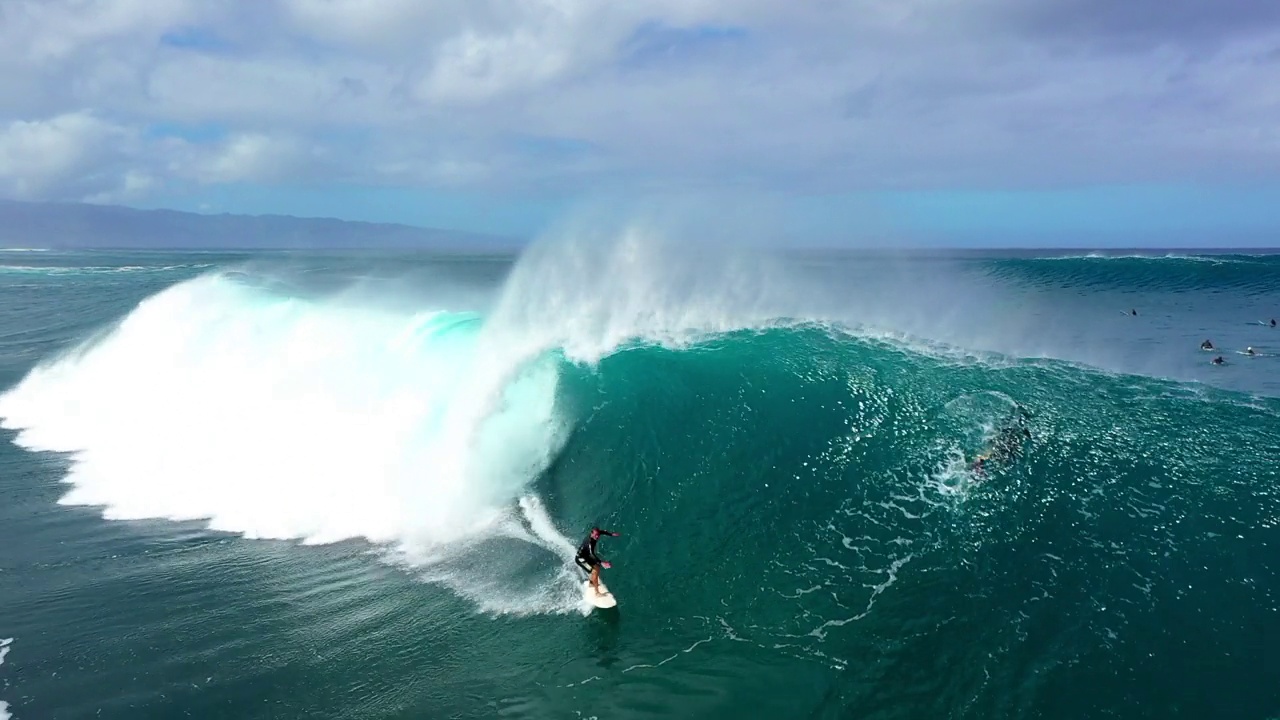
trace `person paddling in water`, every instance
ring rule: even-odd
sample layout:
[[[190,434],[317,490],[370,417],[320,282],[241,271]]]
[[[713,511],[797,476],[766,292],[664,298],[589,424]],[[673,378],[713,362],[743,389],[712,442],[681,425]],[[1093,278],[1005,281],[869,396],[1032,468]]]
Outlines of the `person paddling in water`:
[[[986,451],[978,456],[972,463],[972,470],[979,475],[985,475],[988,461],[1008,462],[1014,460],[1020,453],[1025,442],[1032,437],[1027,425],[1030,414],[1023,406],[1015,404],[1008,419],[1005,421]]]
[[[593,527],[588,536],[579,547],[574,561],[589,575],[589,583],[598,596],[602,595],[599,590],[599,573],[601,568],[610,568],[611,564],[599,557],[596,551],[596,545],[601,535],[608,535],[615,538],[620,534],[597,527]]]

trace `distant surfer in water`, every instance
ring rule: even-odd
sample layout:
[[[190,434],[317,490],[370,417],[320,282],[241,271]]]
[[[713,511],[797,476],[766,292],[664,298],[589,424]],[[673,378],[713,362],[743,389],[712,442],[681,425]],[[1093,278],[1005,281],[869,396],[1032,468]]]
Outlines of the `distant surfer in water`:
[[[1138,314],[1136,310],[1137,309],[1131,309],[1128,313],[1132,316],[1137,316]]]
[[[1271,318],[1270,323],[1269,322],[1270,327],[1275,328],[1277,325],[1277,320],[1273,318],[1272,320]]]
[[[1257,354],[1251,346],[1246,348],[1245,353],[1245,354],[1249,356],[1253,356]]]
[[[602,595],[599,590],[599,573],[601,568],[610,568],[611,564],[599,557],[596,551],[596,545],[601,535],[608,535],[612,537],[618,537],[618,533],[593,527],[588,536],[579,547],[574,561],[585,571],[589,573],[589,581],[597,596]]]
[[[1030,413],[1020,405],[1015,405],[1012,416],[999,430],[989,446],[987,451],[979,455],[975,460],[972,467],[974,472],[984,475],[987,461],[994,460],[1003,462],[1014,459],[1020,452],[1025,441],[1031,438],[1030,431],[1026,426]]]
[[[1214,357],[1211,363],[1217,365],[1222,365],[1226,363],[1222,355]]]
[[[1210,351],[1214,349],[1214,347],[1210,340],[1206,339],[1207,340],[1203,341],[1200,347],[1203,350],[1210,350]]]

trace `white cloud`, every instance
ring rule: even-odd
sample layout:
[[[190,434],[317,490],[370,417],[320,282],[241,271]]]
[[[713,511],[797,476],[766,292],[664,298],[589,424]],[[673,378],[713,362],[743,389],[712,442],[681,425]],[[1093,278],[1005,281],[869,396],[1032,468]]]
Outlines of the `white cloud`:
[[[12,195],[101,197],[161,190],[168,182],[289,182],[296,179],[487,188],[552,187],[570,191],[643,177],[655,182],[716,184],[724,179],[818,190],[1201,178],[1276,175],[1280,161],[1280,30],[1265,2],[1227,6],[1207,31],[1201,16],[1135,25],[1131,12],[1099,12],[1096,0],[1046,0],[1032,9],[1018,0],[861,0],[842,3],[791,3],[761,0],[528,0],[271,0],[1,0],[0,5],[0,128],[5,128],[0,191]],[[154,138],[150,128],[176,126],[179,140]],[[185,126],[218,128],[219,132],[183,134]]]
[[[285,58],[262,61],[232,57],[180,54],[164,60],[150,73],[146,90],[149,105],[160,117],[188,122],[223,122],[255,127],[271,126],[280,129],[362,119],[367,101],[352,97],[342,81],[343,77],[358,76],[365,83],[378,82],[376,67],[349,64],[307,64],[299,59]]]
[[[305,160],[307,152],[297,141],[287,138],[275,138],[260,134],[243,134],[231,137],[215,151],[197,159],[190,169],[193,179],[206,183],[222,183],[252,181],[261,182],[287,178],[299,169]]]
[[[76,112],[41,120],[15,121],[0,127],[0,195],[26,199],[78,200],[103,203],[136,199],[162,186],[165,179],[202,184],[249,182],[267,183],[291,179],[325,168],[327,152],[294,136],[239,132],[215,143],[195,143],[175,138],[144,138],[136,130],[103,120],[87,112]]]
[[[570,59],[566,48],[546,44],[533,32],[523,30],[498,36],[481,36],[469,32],[446,43],[439,52],[435,65],[425,80],[423,87],[425,98],[430,101],[481,101],[513,89],[520,89],[553,79],[568,68]]]
[[[96,204],[116,204],[138,199],[143,197],[157,184],[154,176],[146,172],[138,170],[126,170],[116,188],[88,195],[80,199],[84,202]]]
[[[0,8],[0,41],[7,55],[17,55],[34,64],[59,61],[100,43],[114,40],[126,42],[160,34],[168,28],[200,18],[197,3],[192,0],[168,0],[158,3],[151,0],[7,0]]]
[[[78,199],[114,190],[124,185],[127,170],[120,170],[120,164],[129,154],[135,139],[127,129],[101,120],[87,112],[75,112],[37,121],[13,121],[0,126],[0,186],[7,195],[22,198],[39,198]]]
[[[470,5],[479,6],[484,0],[439,0],[432,2],[417,0],[283,0],[281,4],[288,24],[305,35],[344,46],[387,51],[400,51],[407,47],[418,47],[432,35],[439,36],[457,30]]]

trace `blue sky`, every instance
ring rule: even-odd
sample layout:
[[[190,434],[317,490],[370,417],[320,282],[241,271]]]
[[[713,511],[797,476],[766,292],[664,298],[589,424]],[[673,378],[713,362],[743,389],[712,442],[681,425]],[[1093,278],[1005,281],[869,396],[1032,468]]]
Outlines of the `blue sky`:
[[[1280,220],[1280,4],[1267,0],[970,0],[865,0],[802,4],[757,0],[536,0],[515,4],[493,0],[165,0],[7,0],[0,18],[0,196],[221,212],[337,217],[529,236],[595,202],[617,207],[703,204],[706,217],[751,218],[778,242],[799,245],[1279,245]]]

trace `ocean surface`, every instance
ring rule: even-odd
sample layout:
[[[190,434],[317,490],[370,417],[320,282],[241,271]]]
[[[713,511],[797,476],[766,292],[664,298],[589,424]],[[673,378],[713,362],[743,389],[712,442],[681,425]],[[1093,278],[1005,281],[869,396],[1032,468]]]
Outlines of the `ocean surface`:
[[[639,232],[544,239],[518,257],[390,253],[0,252],[0,716],[26,720],[73,718],[1280,718],[1280,328],[1280,255],[1171,252],[753,253],[670,243]],[[599,543],[618,608],[588,611],[571,556],[593,523],[622,534]],[[1022,446],[978,475],[969,466],[1022,406],[1029,414]]]

